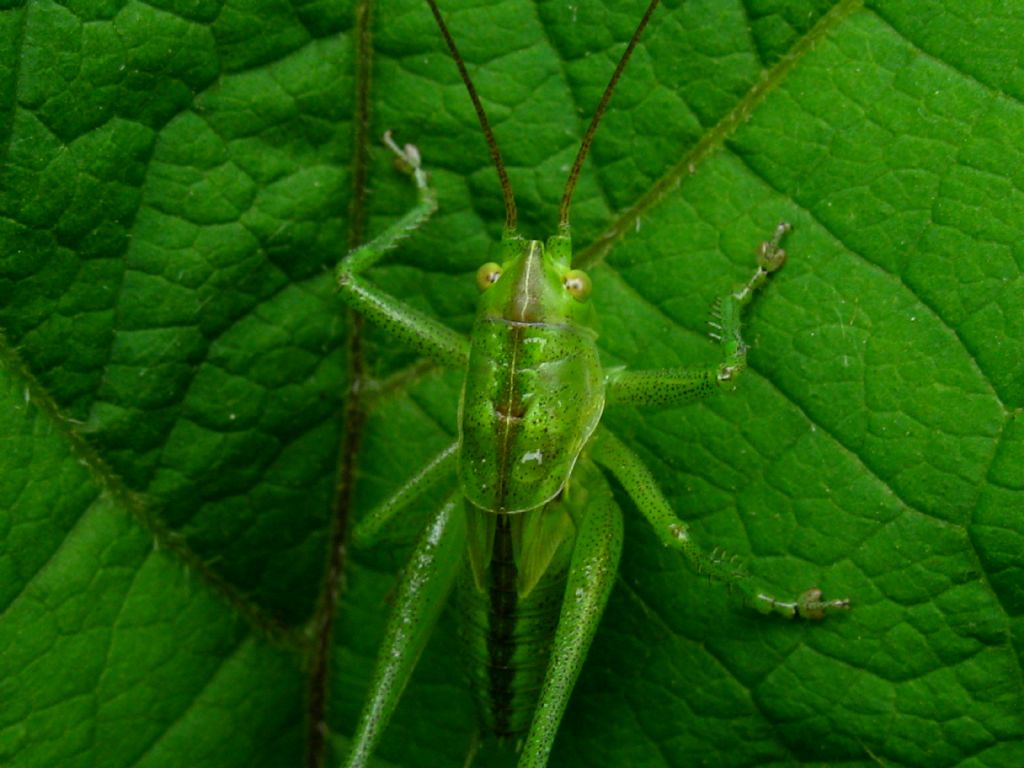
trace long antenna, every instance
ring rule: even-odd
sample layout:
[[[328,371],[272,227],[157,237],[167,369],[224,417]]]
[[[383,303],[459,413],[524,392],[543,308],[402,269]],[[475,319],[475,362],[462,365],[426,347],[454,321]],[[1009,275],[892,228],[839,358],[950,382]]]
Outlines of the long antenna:
[[[595,133],[613,94],[615,88],[646,26],[660,0],[651,0],[645,12],[632,36],[609,81],[582,141],[567,181],[560,208],[559,222],[562,228],[568,225],[570,204],[583,163],[587,155]],[[428,0],[432,5],[434,0]]]
[[[463,60],[434,0],[426,0],[458,69],[472,102],[498,174],[503,193],[506,216],[506,230],[511,231],[515,229],[517,221],[516,205],[512,189],[502,157],[484,109],[466,68]]]

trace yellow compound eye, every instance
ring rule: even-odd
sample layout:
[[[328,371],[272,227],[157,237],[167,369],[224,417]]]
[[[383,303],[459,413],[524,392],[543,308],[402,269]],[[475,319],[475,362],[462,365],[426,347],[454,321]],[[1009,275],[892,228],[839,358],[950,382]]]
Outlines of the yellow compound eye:
[[[483,264],[478,270],[476,277],[477,286],[482,292],[485,291],[499,279],[502,273],[501,267],[496,263],[491,262]]]
[[[565,276],[563,283],[565,287],[576,300],[582,302],[588,298],[591,292],[592,286],[591,280],[587,274],[581,270],[571,270]]]

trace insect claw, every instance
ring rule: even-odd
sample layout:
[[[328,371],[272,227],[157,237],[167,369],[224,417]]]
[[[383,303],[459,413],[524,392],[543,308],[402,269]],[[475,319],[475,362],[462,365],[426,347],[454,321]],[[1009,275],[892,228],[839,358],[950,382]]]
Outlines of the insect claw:
[[[720,366],[718,374],[718,381],[723,383],[733,381],[741,370],[742,371],[745,366],[746,365],[734,363],[730,363]]]
[[[400,146],[394,141],[392,131],[388,129],[383,135],[382,139],[383,143],[387,146],[396,157],[396,164],[402,172],[409,174],[420,170],[422,161],[418,148],[412,144],[407,144]]]
[[[382,138],[382,142],[395,154],[400,157],[404,155],[402,148],[400,148],[394,140],[392,131],[389,129],[384,132]]]
[[[796,609],[796,614],[805,618],[813,620],[820,620],[824,618],[828,610],[847,610],[850,606],[850,599],[823,600],[823,592],[818,588],[809,588],[798,597]]]
[[[757,259],[759,267],[767,273],[773,273],[783,266],[786,256],[786,251],[779,246],[783,238],[793,227],[788,223],[783,221],[778,224],[771,239],[762,243],[758,251]]]
[[[412,167],[418,169],[421,167],[421,157],[417,147],[412,144],[405,144],[403,148],[404,152],[404,156]]]

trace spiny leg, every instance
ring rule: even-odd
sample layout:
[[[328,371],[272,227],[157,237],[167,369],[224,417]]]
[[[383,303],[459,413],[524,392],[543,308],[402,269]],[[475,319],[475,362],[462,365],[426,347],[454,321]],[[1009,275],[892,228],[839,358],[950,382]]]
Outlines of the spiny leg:
[[[397,340],[443,364],[462,367],[468,359],[468,342],[464,337],[425,314],[407,306],[365,280],[361,275],[380,260],[386,253],[423,224],[437,209],[437,193],[430,187],[426,172],[422,169],[419,151],[412,145],[398,146],[387,132],[384,137],[384,142],[411,174],[416,185],[418,198],[416,206],[404,216],[371,241],[351,251],[339,264],[336,270],[336,276],[341,292],[352,307],[391,333]]]
[[[711,335],[722,347],[724,360],[716,366],[697,369],[672,369],[637,371],[615,370],[609,372],[606,381],[606,395],[608,403],[667,406],[682,404],[708,396],[733,383],[746,366],[747,346],[742,337],[742,312],[771,274],[781,268],[785,260],[785,251],[780,247],[782,239],[791,227],[783,221],[776,228],[771,239],[761,244],[758,253],[758,266],[752,277],[743,285],[715,303],[710,323],[712,330]]]
[[[582,459],[573,476],[572,487],[567,488],[568,503],[577,505],[573,514],[578,530],[550,659],[527,739],[517,768],[545,768],[562,718],[614,583],[622,547],[623,531],[622,515],[614,501],[608,484],[591,462]],[[571,497],[580,491],[586,494],[574,502]]]
[[[461,500],[454,494],[445,503],[422,535],[405,570],[387,626],[385,640],[380,649],[368,699],[364,705],[345,766],[352,768],[364,766],[378,743],[444,606],[462,564],[462,552],[465,547],[466,525]]]
[[[764,614],[776,614],[788,618],[822,619],[828,611],[849,608],[849,599],[823,600],[821,590],[814,588],[807,589],[794,600],[781,600],[761,590],[751,582],[750,577],[732,567],[728,559],[706,553],[690,537],[688,526],[676,516],[657,484],[651,472],[631,450],[605,428],[599,428],[593,441],[593,458],[614,475],[654,529],[660,540],[666,545],[681,552],[691,567],[727,584],[740,594],[745,604]]]
[[[410,144],[401,147],[393,140],[390,130],[383,135],[383,143],[395,156],[399,169],[413,178],[417,192],[417,204],[400,219],[371,241],[351,251],[339,265],[337,270],[339,279],[343,272],[359,275],[370,268],[403,239],[407,237],[425,223],[436,211],[438,207],[436,192],[430,187],[427,173],[422,167],[422,161],[417,147]]]

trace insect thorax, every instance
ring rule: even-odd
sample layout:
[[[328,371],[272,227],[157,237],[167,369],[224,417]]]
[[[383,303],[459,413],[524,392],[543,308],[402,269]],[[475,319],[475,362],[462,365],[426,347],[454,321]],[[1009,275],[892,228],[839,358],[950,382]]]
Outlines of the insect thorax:
[[[539,507],[557,495],[566,482],[581,451],[599,421],[604,403],[604,379],[593,329],[576,315],[589,315],[589,308],[568,294],[563,284],[568,265],[546,256],[540,241],[521,241],[521,252],[506,263],[500,280],[484,294],[474,328],[460,411],[460,478],[468,501],[482,509],[500,513],[514,513]]]

